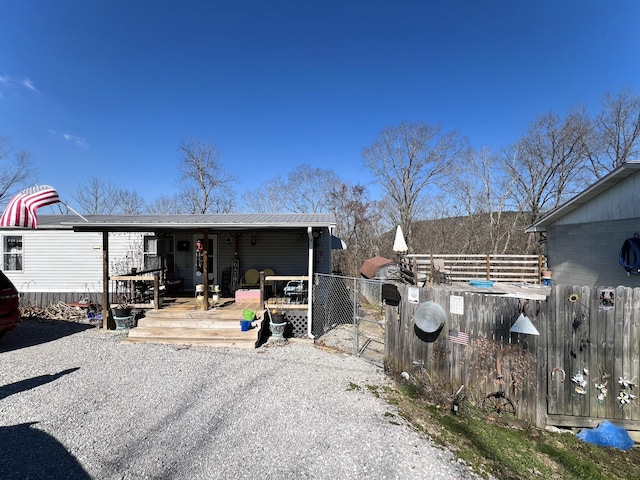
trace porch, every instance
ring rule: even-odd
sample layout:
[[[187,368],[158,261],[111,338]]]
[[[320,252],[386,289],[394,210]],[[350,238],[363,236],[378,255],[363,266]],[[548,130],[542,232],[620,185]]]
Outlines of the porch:
[[[130,329],[123,343],[153,343],[244,348],[256,348],[266,342],[271,335],[269,320],[266,308],[276,308],[280,313],[284,313],[295,337],[297,332],[306,331],[306,316],[298,315],[301,308],[306,309],[307,305],[302,305],[275,303],[275,299],[270,299],[261,304],[260,300],[254,300],[238,302],[235,298],[221,297],[204,310],[202,300],[189,295],[164,297],[161,309],[144,309],[144,316],[138,319],[136,326]],[[253,310],[257,315],[249,330],[242,331],[240,322],[243,318],[244,309]]]

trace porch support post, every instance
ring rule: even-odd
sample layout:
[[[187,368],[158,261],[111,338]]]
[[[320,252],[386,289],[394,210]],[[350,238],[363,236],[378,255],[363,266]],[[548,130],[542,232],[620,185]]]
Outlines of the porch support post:
[[[265,273],[262,269],[259,273],[259,277],[260,299],[260,310],[264,309],[265,301]]]
[[[109,305],[109,249],[108,230],[102,230],[102,240],[103,262],[103,284],[102,307],[103,329],[108,330],[109,310],[110,310]]]
[[[205,290],[204,295],[203,310],[207,311],[209,306],[209,290],[208,267],[208,231],[203,231],[203,238],[204,246],[202,254],[204,283],[204,288]]]
[[[307,230],[309,240],[308,255],[308,298],[307,302],[308,306],[307,308],[308,324],[308,337],[312,339],[316,339],[315,338],[312,332],[312,316],[313,282],[314,268],[313,270],[314,258],[314,244],[313,229],[309,226]]]

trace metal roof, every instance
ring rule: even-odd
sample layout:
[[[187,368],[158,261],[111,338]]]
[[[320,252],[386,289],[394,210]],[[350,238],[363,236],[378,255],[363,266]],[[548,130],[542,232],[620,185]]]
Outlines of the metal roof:
[[[546,231],[546,227],[553,223],[564,216],[580,207],[601,194],[637,172],[640,168],[640,160],[634,160],[625,163],[602,178],[582,192],[563,204],[550,211],[525,230],[526,233],[541,232]]]
[[[189,214],[161,215],[84,215],[84,219],[76,215],[38,215],[38,229],[67,228],[77,231],[126,231],[130,232],[143,231],[176,230],[250,230],[280,228],[334,227],[336,223],[334,215],[325,213],[304,213],[300,214],[272,213],[258,214],[213,214],[193,215]]]

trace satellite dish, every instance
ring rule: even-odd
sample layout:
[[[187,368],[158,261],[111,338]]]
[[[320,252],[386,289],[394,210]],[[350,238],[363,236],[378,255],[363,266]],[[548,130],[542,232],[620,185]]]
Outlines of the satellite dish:
[[[444,325],[446,318],[446,313],[443,307],[436,302],[428,301],[429,302],[424,302],[419,305],[414,313],[414,322],[416,327],[423,332],[428,333],[433,333],[439,330]]]

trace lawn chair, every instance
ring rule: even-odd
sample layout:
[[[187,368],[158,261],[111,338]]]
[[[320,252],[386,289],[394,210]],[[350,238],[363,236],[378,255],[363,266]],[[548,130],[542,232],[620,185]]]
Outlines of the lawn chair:
[[[432,279],[433,283],[443,284],[441,283],[451,284],[451,280],[450,276],[452,271],[445,269],[445,264],[443,259],[433,259],[432,266]]]
[[[245,273],[240,283],[240,288],[249,288],[253,287],[254,288],[259,287],[260,283],[260,278],[259,271],[255,269],[248,269]]]

